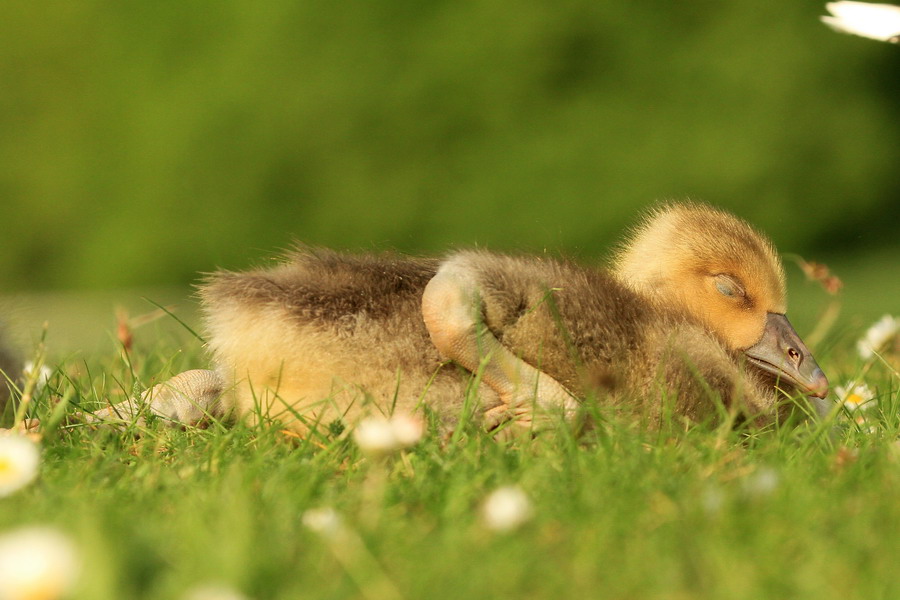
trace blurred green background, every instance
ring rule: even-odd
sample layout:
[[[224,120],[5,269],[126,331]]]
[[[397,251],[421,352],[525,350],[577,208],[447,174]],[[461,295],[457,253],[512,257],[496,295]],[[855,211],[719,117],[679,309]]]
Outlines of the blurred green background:
[[[205,270],[251,267],[290,245],[292,240],[352,249],[393,248],[427,254],[475,244],[503,250],[558,251],[585,259],[602,258],[641,207],[666,198],[697,198],[731,209],[768,232],[781,250],[857,268],[877,256],[869,297],[881,302],[871,312],[898,307],[897,261],[900,184],[900,48],[832,32],[818,21],[824,2],[751,2],[500,1],[254,2],[249,0],[43,3],[6,0],[0,27],[0,293],[185,286]]]

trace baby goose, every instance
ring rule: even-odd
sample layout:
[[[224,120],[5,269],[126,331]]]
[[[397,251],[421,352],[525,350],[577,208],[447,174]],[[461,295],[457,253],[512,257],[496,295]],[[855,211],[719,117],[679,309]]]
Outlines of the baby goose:
[[[188,371],[147,392],[151,411],[183,423],[236,410],[240,416],[276,418],[300,432],[339,418],[353,421],[364,410],[413,410],[424,404],[449,423],[460,415],[469,385],[475,381],[485,428],[494,429],[506,424],[531,429],[547,427],[557,414],[573,420],[580,400],[594,392],[609,403],[630,404],[657,420],[667,405],[686,418],[701,420],[717,414],[716,397],[727,409],[763,424],[778,418],[782,407],[768,374],[806,394],[824,397],[828,381],[785,317],[783,269],[771,244],[746,223],[729,214],[698,204],[669,204],[649,214],[617,256],[612,272],[546,258],[508,256],[479,251],[460,251],[442,260],[350,255],[322,250],[298,250],[274,269],[214,274],[199,288],[216,371]],[[100,417],[132,412],[132,405],[101,410]]]
[[[772,243],[744,222],[726,213],[705,206],[688,204],[670,206],[650,212],[616,256],[615,272],[619,280],[641,294],[672,306],[680,306],[722,340],[730,351],[743,351],[748,361],[763,371],[780,378],[800,390],[821,398],[827,394],[827,380],[786,318],[786,292],[783,268]]]

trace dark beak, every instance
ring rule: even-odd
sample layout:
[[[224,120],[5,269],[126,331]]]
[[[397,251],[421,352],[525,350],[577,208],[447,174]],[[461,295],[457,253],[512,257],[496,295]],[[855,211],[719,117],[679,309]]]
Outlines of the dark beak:
[[[750,363],[782,380],[786,381],[805,394],[824,399],[828,391],[828,380],[808,349],[783,314],[768,313],[763,337],[753,346],[744,351]]]

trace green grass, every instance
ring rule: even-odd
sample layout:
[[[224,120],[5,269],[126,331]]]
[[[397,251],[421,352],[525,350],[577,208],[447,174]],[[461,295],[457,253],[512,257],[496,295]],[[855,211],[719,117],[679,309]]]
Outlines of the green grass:
[[[54,524],[70,534],[80,547],[84,568],[76,598],[95,600],[131,598],[173,599],[198,582],[224,581],[255,599],[332,598],[761,598],[899,598],[900,530],[900,380],[894,367],[878,362],[866,366],[856,357],[854,343],[866,326],[891,307],[890,282],[882,278],[892,255],[831,267],[846,280],[842,315],[814,351],[834,385],[861,378],[878,394],[879,404],[860,427],[846,418],[816,426],[768,431],[754,435],[671,424],[661,432],[641,430],[627,420],[604,414],[603,425],[577,439],[567,432],[509,445],[497,444],[473,427],[451,444],[432,431],[422,443],[383,467],[363,457],[347,434],[300,442],[271,424],[178,431],[157,426],[120,432],[93,429],[60,419],[78,409],[118,401],[183,370],[206,365],[198,342],[169,317],[135,330],[135,348],[126,360],[107,324],[114,322],[111,308],[88,325],[69,309],[71,337],[53,320],[47,335],[54,377],[34,398],[31,411],[47,425],[41,479],[10,498],[0,498],[0,533],[28,524]],[[525,490],[534,504],[534,518],[512,534],[486,531],[477,512],[488,491],[511,482]],[[815,285],[802,283],[791,265],[791,317],[806,337],[829,301]],[[349,534],[330,541],[302,526],[304,511],[329,506],[343,515]],[[85,352],[71,353],[65,347],[85,347],[78,330],[108,331]],[[137,296],[128,308],[134,316],[155,309]]]
[[[116,432],[60,423],[45,434],[42,473],[37,483],[0,502],[0,533],[23,524],[55,524],[72,535],[81,550],[84,569],[75,597],[94,600],[133,598],[173,599],[198,582],[224,581],[256,599],[337,598],[747,598],[900,598],[896,567],[900,562],[900,445],[900,381],[887,365],[871,365],[864,378],[881,399],[862,428],[849,421],[744,435],[735,432],[673,425],[660,432],[641,430],[628,421],[607,416],[601,426],[577,439],[567,433],[502,446],[472,428],[455,443],[445,443],[433,431],[418,445],[383,466],[362,456],[347,433],[312,442],[289,438],[272,425],[180,431],[153,425],[142,431]],[[202,357],[159,342],[151,351],[138,351],[127,361],[116,351],[90,365],[73,360],[60,364],[49,385],[34,398],[32,410],[48,424],[65,411],[123,397],[179,370],[202,364]],[[509,483],[520,485],[534,502],[534,518],[513,533],[497,534],[484,528],[477,509],[490,489]],[[300,520],[305,510],[330,506],[344,516],[346,535],[331,540],[307,529]],[[836,384],[862,372],[848,350],[830,372]],[[852,347],[846,338],[833,344]]]

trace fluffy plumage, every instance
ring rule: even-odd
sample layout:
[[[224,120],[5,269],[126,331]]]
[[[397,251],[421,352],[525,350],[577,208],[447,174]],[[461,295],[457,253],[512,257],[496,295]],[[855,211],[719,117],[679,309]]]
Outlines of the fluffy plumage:
[[[218,272],[199,287],[215,371],[189,371],[145,393],[154,413],[185,423],[235,410],[241,418],[271,417],[300,432],[339,419],[353,423],[364,412],[414,411],[425,405],[450,425],[460,416],[470,386],[477,385],[477,414],[489,430],[508,426],[533,430],[557,424],[555,414],[574,420],[579,402],[586,398],[635,411],[653,422],[669,411],[695,421],[714,419],[726,413],[766,425],[785,412],[773,379],[823,398],[828,381],[783,314],[785,307],[784,274],[772,243],[739,218],[701,204],[669,204],[648,213],[618,252],[611,271],[544,257],[501,255],[483,251],[460,251],[439,260],[383,255],[355,255],[315,249],[296,249],[277,267],[241,273]],[[101,411],[100,418],[133,413],[133,404]]]
[[[353,416],[373,403],[386,412],[394,407],[412,412],[424,395],[430,403],[454,413],[462,406],[467,382],[453,365],[446,365],[431,342],[421,318],[421,293],[438,268],[438,261],[385,256],[347,255],[321,249],[303,249],[291,253],[283,264],[271,269],[243,273],[219,272],[199,288],[214,365],[233,395],[232,403],[239,414],[257,415],[260,405],[269,416],[292,422],[299,429],[305,428],[298,418],[311,423]]]
[[[615,259],[614,272],[621,281],[639,293],[656,297],[668,306],[680,306],[723,340],[730,349],[746,349],[761,338],[767,313],[785,314],[786,308],[785,276],[781,262],[773,245],[763,234],[729,213],[702,204],[668,204],[646,214],[621,247]],[[734,287],[732,296],[722,295],[722,286]]]
[[[667,405],[686,417],[699,420],[715,416],[722,406],[764,423],[780,414],[776,392],[757,370],[745,366],[739,353],[761,339],[768,312],[784,313],[784,275],[772,244],[742,220],[703,205],[672,204],[649,213],[618,254],[612,272],[543,257],[508,256],[479,251],[458,252],[442,260],[344,254],[323,250],[298,249],[276,268],[243,273],[219,272],[200,287],[213,359],[239,415],[265,414],[288,422],[302,432],[312,423],[354,418],[363,410],[413,410],[424,403],[450,422],[459,414],[471,374],[482,360],[488,376],[495,360],[482,349],[474,356],[475,339],[495,340],[512,353],[478,391],[485,414],[501,408],[510,420],[533,421],[506,396],[522,396],[522,387],[537,383],[522,376],[518,360],[537,370],[552,387],[553,404],[566,403],[565,392],[579,399],[595,394],[601,401],[634,407],[655,419]],[[519,386],[519,391],[505,392],[507,383]]]

